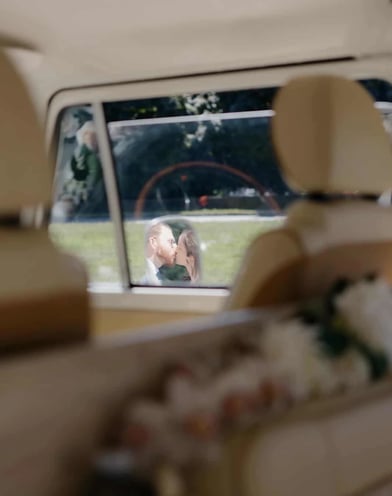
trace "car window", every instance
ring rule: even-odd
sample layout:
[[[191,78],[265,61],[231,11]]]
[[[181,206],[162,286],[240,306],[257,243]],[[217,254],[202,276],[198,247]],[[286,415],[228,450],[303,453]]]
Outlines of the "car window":
[[[156,98],[102,102],[108,143],[111,153],[111,164],[103,164],[114,169],[121,210],[123,239],[130,276],[128,285],[230,287],[246,249],[253,238],[260,233],[281,226],[286,208],[301,194],[292,191],[280,175],[270,138],[271,106],[277,87],[231,91],[184,94]],[[110,217],[92,111],[89,106],[77,106],[64,110],[61,120],[51,232],[62,245],[82,255],[87,262],[94,282],[119,282],[120,278],[112,223]],[[367,79],[361,82],[373,96],[382,115],[388,132],[391,127],[391,85],[384,81]]]
[[[154,246],[140,244],[153,225],[157,225],[162,217],[175,215],[188,223],[197,234],[203,271],[194,283],[201,286],[227,286],[231,284],[245,249],[258,233],[279,226],[282,221],[285,208],[295,196],[282,179],[276,165],[270,137],[271,104],[276,88],[178,95],[170,97],[105,103],[104,107],[120,193],[129,260],[133,284],[152,284],[153,280],[145,277],[146,272],[153,264],[158,271],[160,267],[185,266],[180,254],[172,261],[159,255],[162,248],[158,239]],[[190,281],[180,277],[169,282],[187,286]],[[178,250],[178,238],[174,237]]]
[[[116,283],[120,281],[115,245],[113,227],[110,218],[101,162],[93,113],[90,105],[71,107],[65,110],[60,117],[60,123],[55,181],[54,182],[54,200],[51,214],[50,231],[52,238],[66,250],[74,252],[84,260],[88,267],[91,281],[95,282]]]

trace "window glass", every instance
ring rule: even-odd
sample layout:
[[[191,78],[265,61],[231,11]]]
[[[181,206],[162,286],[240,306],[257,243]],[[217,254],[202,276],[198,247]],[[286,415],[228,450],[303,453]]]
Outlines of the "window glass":
[[[236,91],[178,95],[170,97],[106,103],[104,106],[120,190],[126,237],[131,248],[128,254],[133,284],[169,284],[162,280],[152,282],[144,276],[154,260],[157,274],[162,268],[183,265],[178,255],[171,264],[156,253],[162,248],[158,242],[146,252],[146,235],[152,223],[159,226],[159,217],[175,214],[188,223],[197,234],[203,271],[194,283],[203,286],[227,286],[231,284],[246,248],[257,234],[281,225],[286,207],[298,196],[285,183],[278,170],[270,138],[271,106],[277,87]],[[360,81],[379,103],[387,131],[390,127],[392,94],[390,84],[379,80]],[[170,282],[181,285],[190,283],[180,277]]]
[[[86,263],[89,270],[90,282],[116,282],[120,280],[118,270],[118,263],[116,255],[114,233],[108,210],[108,206],[98,145],[92,110],[89,105],[67,108],[62,114],[60,119],[59,140],[54,188],[54,200],[51,214],[50,233],[55,242],[65,249],[78,254]]]
[[[359,81],[371,95],[375,101],[375,106],[380,112],[382,116],[384,124],[384,128],[392,140],[392,85],[388,82],[384,80],[374,79],[368,79]]]
[[[143,276],[154,259],[158,270],[171,265],[156,254],[161,248],[159,242],[150,248],[150,257],[143,245],[151,222],[156,224],[161,216],[176,215],[190,225],[197,236],[203,271],[194,283],[203,286],[228,286],[233,279],[245,249],[258,233],[281,225],[285,208],[296,196],[283,181],[277,168],[270,138],[271,104],[276,88],[218,93],[214,92],[144,100],[108,103],[104,105],[120,191],[126,234],[128,240],[130,268],[134,285],[152,283]],[[181,285],[190,284],[189,280],[180,277],[170,283]],[[178,256],[172,264],[184,266]]]
[[[198,286],[217,287],[230,286],[246,249],[255,235],[282,225],[287,206],[301,195],[290,190],[280,175],[271,143],[270,129],[272,101],[278,88],[264,88],[222,92],[208,92],[147,99],[107,102],[103,106],[119,191],[132,285]],[[64,247],[82,256],[90,268],[91,280],[95,282],[120,282],[114,231],[110,219],[91,106],[85,105],[66,109],[61,116],[52,220],[50,228],[53,238]],[[360,81],[373,97],[383,117],[385,129],[392,134],[392,90],[389,82],[370,79]],[[382,202],[390,203],[391,193],[386,191]]]

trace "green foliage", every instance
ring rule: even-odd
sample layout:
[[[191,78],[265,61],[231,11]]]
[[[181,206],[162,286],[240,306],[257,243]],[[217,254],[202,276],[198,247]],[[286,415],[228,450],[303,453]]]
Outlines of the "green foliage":
[[[266,88],[214,93],[186,94],[169,97],[105,103],[105,115],[108,122],[123,121],[133,121],[133,126],[120,128],[112,139],[113,149],[125,216],[129,219],[133,217],[136,200],[146,184],[154,175],[171,166],[186,162],[205,162],[229,165],[236,170],[244,172],[269,190],[280,194],[288,190],[277,169],[269,135],[269,118],[214,121],[206,120],[137,126],[137,120],[146,118],[188,116],[270,109],[276,88]],[[157,180],[148,193],[144,213],[146,217],[178,212],[183,209],[185,197],[196,199],[203,195],[224,197],[242,187],[255,187],[242,178],[226,171],[199,166],[173,171]],[[270,207],[261,198],[260,203],[267,211]]]
[[[93,223],[50,224],[49,228],[52,239],[57,244],[63,249],[72,253],[80,257],[86,264],[89,271],[90,280],[94,282],[120,282],[116,248],[114,241],[114,231],[112,223],[108,222],[95,222]]]

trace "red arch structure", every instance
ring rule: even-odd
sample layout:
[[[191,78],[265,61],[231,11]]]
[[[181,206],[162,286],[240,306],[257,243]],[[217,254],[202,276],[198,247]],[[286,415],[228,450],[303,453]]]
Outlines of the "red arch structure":
[[[281,208],[274,198],[264,195],[267,191],[262,184],[249,175],[229,165],[212,162],[202,161],[193,161],[189,162],[184,162],[169,166],[161,170],[152,176],[144,185],[136,201],[134,215],[136,219],[141,217],[143,210],[146,197],[149,192],[161,178],[175,171],[185,169],[197,167],[201,167],[222,170],[239,177],[252,186],[262,195],[269,206],[277,213],[281,213]]]

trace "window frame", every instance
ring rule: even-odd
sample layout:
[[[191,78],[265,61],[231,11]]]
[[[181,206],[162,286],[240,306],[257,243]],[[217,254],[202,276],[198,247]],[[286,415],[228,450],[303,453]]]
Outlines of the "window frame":
[[[173,96],[184,93],[194,93],[210,91],[227,91],[276,86],[280,86],[292,77],[308,74],[333,74],[358,79],[380,78],[392,82],[392,56],[380,56],[355,60],[326,62],[265,69],[253,69],[201,75],[177,76],[155,79],[150,78],[146,74],[146,79],[131,82],[67,89],[58,92],[49,100],[46,125],[46,142],[52,156],[56,157],[59,127],[58,119],[64,109],[71,106],[90,104],[93,111],[102,163],[103,173],[109,206],[109,210],[114,229],[115,243],[119,265],[121,286],[114,284],[92,283],[89,288],[94,302],[98,307],[178,311],[199,311],[205,313],[213,312],[222,308],[229,293],[229,289],[193,287],[192,288],[154,287],[132,286],[119,194],[109,135],[106,124],[103,107],[103,102]],[[54,179],[56,163],[51,173]]]

